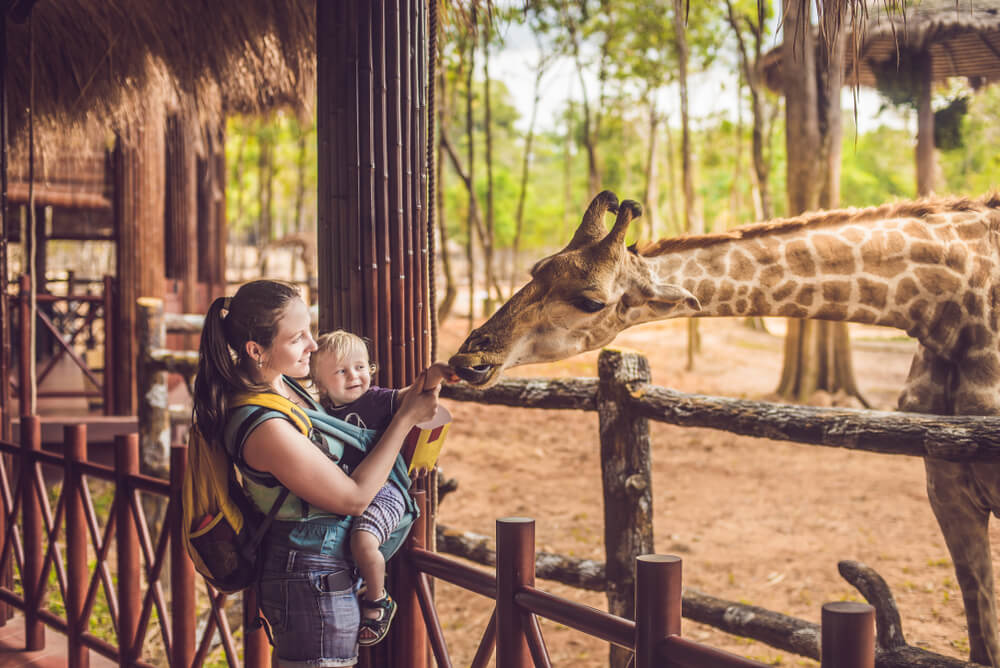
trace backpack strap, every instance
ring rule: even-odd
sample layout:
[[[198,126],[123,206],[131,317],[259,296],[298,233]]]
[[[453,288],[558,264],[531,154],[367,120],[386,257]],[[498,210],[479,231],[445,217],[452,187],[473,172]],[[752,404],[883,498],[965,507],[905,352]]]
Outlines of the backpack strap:
[[[274,520],[278,512],[290,493],[288,488],[282,487],[281,491],[267,514],[261,522],[252,536],[248,547],[250,551],[255,551],[260,545],[268,529]]]

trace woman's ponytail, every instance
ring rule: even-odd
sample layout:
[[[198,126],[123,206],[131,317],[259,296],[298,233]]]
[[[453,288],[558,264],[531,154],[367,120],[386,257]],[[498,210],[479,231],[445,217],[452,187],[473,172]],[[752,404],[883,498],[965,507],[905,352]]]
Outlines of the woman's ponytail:
[[[229,394],[233,389],[245,384],[239,376],[239,370],[227,341],[224,320],[227,314],[230,298],[221,297],[214,300],[206,313],[200,341],[198,370],[194,385],[193,420],[200,433],[208,440],[220,439],[222,435]]]

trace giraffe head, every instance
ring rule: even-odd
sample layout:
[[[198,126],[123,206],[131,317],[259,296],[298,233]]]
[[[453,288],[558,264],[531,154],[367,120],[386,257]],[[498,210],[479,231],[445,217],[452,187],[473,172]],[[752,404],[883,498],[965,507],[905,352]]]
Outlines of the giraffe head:
[[[495,383],[504,369],[519,365],[560,360],[584,351],[596,349],[608,343],[623,329],[641,322],[680,315],[690,315],[701,308],[693,294],[679,286],[659,282],[645,260],[625,247],[625,234],[631,220],[641,215],[641,205],[628,199],[619,205],[614,193],[604,191],[596,196],[583,216],[582,222],[569,244],[561,251],[538,262],[531,270],[531,280],[508,300],[490,319],[470,334],[449,362],[459,376],[472,384],[485,386]],[[607,233],[603,218],[608,211],[618,213],[613,228]]]

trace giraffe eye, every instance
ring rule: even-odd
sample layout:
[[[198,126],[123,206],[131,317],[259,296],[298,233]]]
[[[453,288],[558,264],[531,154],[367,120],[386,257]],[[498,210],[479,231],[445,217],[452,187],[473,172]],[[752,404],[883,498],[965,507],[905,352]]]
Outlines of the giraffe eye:
[[[606,305],[605,303],[584,297],[577,297],[572,303],[573,306],[587,313],[595,313],[603,309]]]

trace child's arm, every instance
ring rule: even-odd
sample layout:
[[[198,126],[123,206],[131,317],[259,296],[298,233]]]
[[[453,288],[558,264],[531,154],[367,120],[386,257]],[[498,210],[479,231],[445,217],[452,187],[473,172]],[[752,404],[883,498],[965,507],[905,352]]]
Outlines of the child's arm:
[[[431,390],[439,385],[444,381],[451,382],[455,382],[460,379],[448,364],[441,362],[437,362],[428,367],[425,373],[423,391]],[[398,393],[399,399],[401,402],[414,385],[401,388]]]

